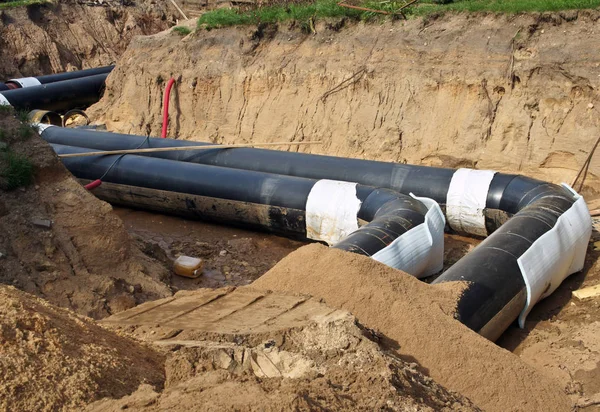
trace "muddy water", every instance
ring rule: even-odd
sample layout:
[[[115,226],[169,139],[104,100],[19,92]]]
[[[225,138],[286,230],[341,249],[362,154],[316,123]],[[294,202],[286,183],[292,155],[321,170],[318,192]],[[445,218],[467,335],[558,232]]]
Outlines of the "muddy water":
[[[156,258],[172,269],[172,262],[180,255],[184,255],[202,258],[205,262],[203,275],[196,279],[190,279],[172,275],[171,284],[174,289],[186,290],[221,287],[227,285],[239,286],[248,284],[263,274],[289,253],[303,245],[304,243],[275,235],[208,223],[124,208],[114,207],[115,212],[123,221],[128,231],[140,244],[144,252]]]

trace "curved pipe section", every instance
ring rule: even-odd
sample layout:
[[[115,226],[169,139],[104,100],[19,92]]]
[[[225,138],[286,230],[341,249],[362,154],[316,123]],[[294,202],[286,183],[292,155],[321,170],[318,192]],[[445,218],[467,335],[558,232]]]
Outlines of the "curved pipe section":
[[[471,210],[476,231],[468,228],[466,232],[489,237],[476,248],[436,279],[434,283],[465,281],[467,286],[458,303],[458,318],[467,326],[492,340],[497,339],[504,330],[519,317],[527,302],[527,286],[521,266],[523,256],[547,233],[555,229],[560,218],[573,207],[577,197],[563,187],[522,176],[483,171],[481,176],[463,178],[463,170],[446,169],[288,152],[242,148],[233,150],[220,150],[163,152],[151,153],[155,157],[193,163],[314,179],[324,178],[352,182],[430,198],[446,206],[446,214],[452,226],[451,214],[458,216],[458,220],[470,220],[462,216],[463,206]],[[41,136],[50,142],[83,146],[96,150],[136,149],[146,137],[105,133],[100,140],[94,132],[48,128]],[[198,145],[202,143],[162,139],[149,139],[146,147],[161,147]],[[474,205],[453,204],[457,193],[459,198],[478,197]],[[355,252],[351,246],[343,246]]]
[[[76,108],[85,108],[99,101],[103,91],[105,82],[108,74],[100,74],[91,76],[19,89],[0,92],[0,105],[7,104],[18,110],[32,110],[36,109],[57,112],[62,112]]]
[[[4,83],[0,83],[0,91],[37,86],[61,81],[70,80],[102,74],[108,74],[114,69],[114,65],[88,69],[40,76],[19,78],[9,80]]]
[[[307,236],[307,202],[313,189],[319,181],[312,179],[270,174],[262,172],[242,171],[235,169],[131,155],[121,156],[112,155],[62,159],[66,167],[79,179],[93,180],[105,174],[102,181],[125,186],[130,190],[135,187],[193,195],[213,199],[211,208],[221,200],[236,202],[239,213],[233,220],[239,224],[249,223],[245,212],[247,203],[267,206],[269,218],[260,224],[262,229]],[[398,238],[412,229],[424,223],[428,208],[417,199],[388,190],[383,190],[356,184],[352,189],[353,194],[360,203],[360,208],[354,218],[369,222],[338,243],[334,247],[365,255],[371,256],[384,249]],[[91,149],[52,144],[53,149],[59,154],[87,152]],[[148,197],[126,202],[129,207],[146,207],[154,201]],[[199,211],[193,202],[186,202],[188,214],[199,215]],[[212,215],[223,220],[230,219],[231,215],[221,216],[217,213]],[[330,198],[326,202],[336,201]]]

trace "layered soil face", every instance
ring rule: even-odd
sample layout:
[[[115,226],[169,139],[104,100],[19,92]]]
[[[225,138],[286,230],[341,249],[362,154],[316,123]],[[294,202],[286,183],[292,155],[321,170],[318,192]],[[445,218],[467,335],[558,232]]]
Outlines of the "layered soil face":
[[[306,35],[284,23],[278,27],[240,28],[200,31],[182,40],[180,36],[163,34],[134,40],[108,81],[108,91],[92,112],[94,118],[116,132],[160,135],[162,98],[166,80],[173,76],[178,82],[172,98],[169,136],[222,143],[323,140],[325,144],[297,149],[318,153],[448,167],[471,167],[523,173],[557,182],[572,181],[600,132],[600,101],[596,91],[600,84],[600,58],[593,52],[600,41],[600,31],[592,30],[600,13],[577,11],[550,15],[486,16],[449,15],[438,20],[420,19],[381,24],[347,24],[343,21],[317,24],[317,35]],[[590,166],[584,193],[592,196],[600,192],[597,178],[600,174],[600,163],[596,158]]]
[[[64,167],[48,144],[40,139],[32,129],[18,122],[12,114],[0,114],[0,126],[3,143],[8,145],[14,153],[28,158],[34,167],[35,183],[25,188],[10,191],[0,188],[0,283],[11,285],[44,298],[52,303],[91,317],[100,318],[129,308],[146,300],[169,296],[172,292],[167,284],[171,275],[162,264],[142,253],[132,241],[121,220],[113,214],[111,206],[99,200],[80,185]]]
[[[108,0],[104,1],[102,6],[88,6],[73,0],[62,0],[49,4],[15,8],[0,11],[0,73],[3,78],[26,77],[100,66],[111,64],[116,61],[134,36],[155,33],[166,29],[175,23],[173,12],[164,2],[138,1],[132,6],[122,6],[120,1]]]

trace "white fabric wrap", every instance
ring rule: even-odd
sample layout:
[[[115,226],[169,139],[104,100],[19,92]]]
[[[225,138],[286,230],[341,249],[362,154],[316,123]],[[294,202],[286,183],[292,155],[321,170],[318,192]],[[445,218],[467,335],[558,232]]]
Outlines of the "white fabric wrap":
[[[417,197],[411,194],[411,196],[426,205],[428,209],[423,223],[411,229],[397,238],[390,244],[373,255],[373,259],[392,267],[399,269],[418,278],[428,276],[436,273],[443,269],[444,233],[445,220],[440,206],[433,199]]]
[[[357,216],[362,202],[357,198],[356,189],[357,183],[328,180],[319,180],[312,188],[307,199],[306,208],[306,218],[307,238],[324,241],[330,245],[337,243],[358,229],[358,220]]]
[[[536,240],[532,245],[517,261],[526,285],[527,295],[527,303],[519,317],[519,326],[523,328],[527,316],[534,305],[540,300],[553,293],[566,277],[583,269],[587,247],[592,231],[592,223],[589,211],[583,198],[567,185],[562,185],[573,193],[577,200],[568,210],[559,217],[554,227]]]
[[[0,93],[0,106],[5,106],[3,105],[11,106],[10,102],[4,97],[2,93]]]
[[[476,170],[463,168],[458,170],[454,173],[447,193],[446,210],[446,215],[449,224],[452,229],[459,232],[481,236],[487,236],[484,212],[486,205],[487,196],[491,182],[496,172],[489,170]]]
[[[52,127],[56,127],[54,126],[49,124],[37,123],[31,123],[31,126],[37,129],[38,133],[41,135],[47,128]]]
[[[24,77],[26,78],[10,79],[10,81],[18,84],[23,88],[37,86],[41,85],[41,83],[37,78],[33,77]]]

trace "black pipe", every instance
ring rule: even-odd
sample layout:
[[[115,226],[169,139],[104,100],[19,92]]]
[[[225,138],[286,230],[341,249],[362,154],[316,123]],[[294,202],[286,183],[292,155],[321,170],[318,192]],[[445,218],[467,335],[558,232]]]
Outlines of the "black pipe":
[[[306,235],[305,216],[292,213],[297,218],[281,222],[281,209],[304,212],[308,197],[317,180],[233,169],[214,166],[132,155],[123,156],[113,155],[67,158],[61,159],[65,165],[77,178],[95,180],[102,176],[103,181],[121,185],[168,191],[231,201],[265,205],[274,208],[274,221],[270,221],[263,229],[287,233],[292,232]],[[413,197],[357,184],[356,195],[362,204],[356,217],[369,222],[334,247],[370,256],[387,246],[402,234],[424,222],[427,207]],[[89,149],[52,144],[53,149],[59,154],[90,152]],[[237,223],[244,223],[242,218]],[[135,207],[140,205],[128,204]]]
[[[107,66],[87,69],[76,71],[31,77],[41,84],[46,84],[92,76],[100,74],[108,74],[114,69],[114,65]],[[0,91],[11,89],[7,85],[11,84],[19,88],[23,88],[23,82],[31,78],[18,78],[9,80],[4,83],[0,83]],[[32,87],[31,85],[26,87]]]
[[[57,112],[69,110],[76,108],[85,108],[99,101],[103,91],[105,82],[108,74],[98,74],[98,75],[63,81],[32,87],[5,91],[1,93],[4,97],[15,109],[27,111],[37,109]]]
[[[458,317],[466,325],[494,341],[519,315],[526,302],[525,284],[517,260],[540,236],[553,228],[559,216],[571,207],[575,200],[571,193],[559,186],[523,176],[496,173],[491,181],[486,200],[486,227],[489,237],[471,252],[436,279],[434,283],[462,281],[468,285],[458,304]],[[323,178],[355,182],[367,185],[391,189],[397,192],[431,198],[444,205],[455,170],[288,152],[244,148],[236,149],[197,150],[154,153],[150,156],[225,167],[318,179]],[[48,128],[41,136],[48,141],[88,147],[95,150],[136,149],[146,137],[118,134]],[[149,139],[145,147],[161,147],[195,145],[201,143],[168,139]],[[500,211],[512,218],[502,225],[498,220],[490,217],[494,211]]]

